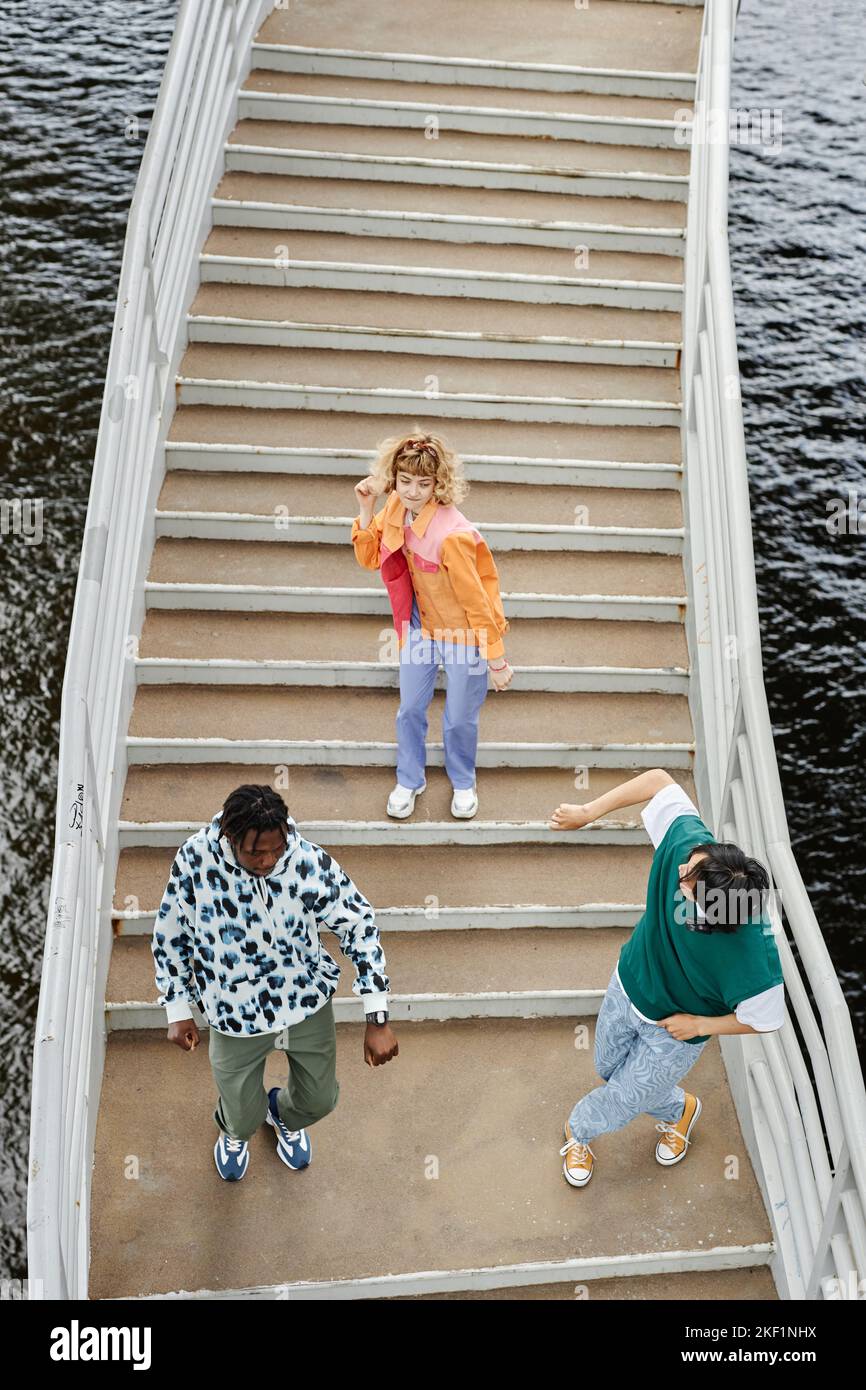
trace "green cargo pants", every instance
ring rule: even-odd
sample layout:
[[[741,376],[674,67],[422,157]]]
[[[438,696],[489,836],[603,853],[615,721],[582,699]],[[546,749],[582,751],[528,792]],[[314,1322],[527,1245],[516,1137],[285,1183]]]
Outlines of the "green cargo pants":
[[[268,1105],[263,1079],[266,1058],[275,1047],[286,1052],[289,1065],[289,1083],[277,1093],[277,1107],[281,1118],[291,1131],[310,1126],[335,1108],[339,1094],[339,1084],[336,1078],[336,1032],[332,998],[304,1020],[279,1033],[267,1033],[245,1036],[226,1035],[214,1027],[209,1028],[209,1058],[220,1099],[213,1113],[215,1122],[224,1132],[236,1139],[248,1140],[265,1121]]]

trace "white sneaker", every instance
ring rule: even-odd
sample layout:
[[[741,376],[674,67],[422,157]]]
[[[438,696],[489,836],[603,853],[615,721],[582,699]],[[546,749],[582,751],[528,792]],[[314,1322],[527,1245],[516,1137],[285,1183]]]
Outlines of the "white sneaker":
[[[414,808],[416,798],[426,787],[426,779],[421,787],[416,789],[406,788],[398,782],[390,794],[387,806],[387,815],[397,818],[406,818],[411,815]]]
[[[567,1120],[564,1127],[565,1144],[560,1150],[560,1154],[564,1156],[563,1175],[569,1184],[576,1187],[585,1186],[591,1178],[594,1164],[594,1155],[589,1145],[575,1139],[572,1134],[569,1122]]]
[[[478,799],[476,789],[473,787],[468,789],[454,789],[451,806],[452,816],[459,818],[473,818],[478,808]]]

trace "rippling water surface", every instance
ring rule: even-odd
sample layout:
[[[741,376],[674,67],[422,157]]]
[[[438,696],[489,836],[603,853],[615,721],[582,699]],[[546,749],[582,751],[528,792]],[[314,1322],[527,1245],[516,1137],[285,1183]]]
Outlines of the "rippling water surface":
[[[765,668],[792,837],[807,885],[852,1009],[861,1049],[866,1039],[863,900],[866,893],[866,816],[861,788],[866,752],[866,448],[864,444],[864,98],[860,0],[808,7],[799,0],[744,0],[739,20],[733,103],[782,110],[781,149],[739,146],[732,151],[731,243],[748,443]],[[0,957],[5,1041],[0,1064],[0,1224],[0,1270],[22,1278],[30,1070],[52,852],[58,716],[63,667],[128,207],[176,11],[168,0],[81,0],[74,6],[6,0],[2,7],[3,79],[10,115],[0,133],[0,188],[5,228],[0,251],[7,288],[1,347],[0,424],[5,498],[44,498],[42,544],[5,538],[0,589],[3,683],[0,701],[6,815],[0,823],[2,863]],[[827,501],[851,489],[864,497],[864,533],[830,537],[824,525]]]
[[[0,345],[0,436],[4,498],[43,499],[43,542],[29,546],[19,537],[4,537],[0,575],[0,637],[3,669],[1,749],[6,813],[0,821],[0,854],[2,858],[0,960],[4,1044],[0,1061],[0,1228],[0,1268],[5,1276],[25,1276],[24,1233],[32,1048],[53,850],[57,739],[62,678],[128,209],[177,8],[166,0],[79,0],[73,5],[4,2],[0,8],[5,121],[0,133],[0,190],[4,227],[0,245],[5,292]]]
[[[739,144],[731,150],[730,241],[750,480],[765,677],[792,843],[853,1017],[862,1059],[866,1056],[866,918],[866,804],[862,786],[866,752],[866,343],[864,154],[866,118],[864,10],[860,0],[812,6],[797,0],[744,0],[738,22],[731,102],[737,108],[768,108],[782,113],[779,149]],[[863,532],[829,534],[827,506],[853,491],[861,504]]]

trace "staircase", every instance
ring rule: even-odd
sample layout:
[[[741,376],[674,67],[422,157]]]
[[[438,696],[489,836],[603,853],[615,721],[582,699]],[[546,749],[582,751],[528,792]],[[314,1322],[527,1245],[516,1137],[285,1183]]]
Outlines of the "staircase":
[[[156,511],[121,813],[113,946],[105,1000],[108,1033],[92,1182],[90,1297],[279,1297],[774,1298],[771,1228],[742,1137],[716,1039],[689,1074],[706,1110],[686,1164],[660,1170],[649,1116],[596,1144],[598,1170],[588,1191],[575,1192],[560,1178],[561,1125],[573,1102],[594,1084],[592,1024],[621,947],[639,916],[652,853],[636,807],[578,833],[548,828],[555,805],[596,796],[642,767],[664,766],[695,796],[685,615],[679,358],[689,148],[675,137],[693,91],[701,8],[601,0],[584,11],[548,0],[515,10],[500,0],[393,7],[343,0],[274,10],[257,35],[203,246]],[[337,997],[339,1108],[313,1130],[314,1164],[302,1176],[286,1172],[266,1131],[252,1139],[250,1173],[240,1188],[219,1183],[212,1160],[214,1089],[207,1056],[169,1046],[154,984],[149,935],[175,850],[243,781],[274,784],[306,837],[328,848],[375,905],[391,979],[400,1057],[383,1069],[366,1069],[348,961]],[[453,821],[441,747],[442,674],[431,710],[428,787],[408,822],[392,822],[383,808],[394,779],[397,665],[378,659],[391,616],[381,579],[356,565],[349,537],[356,481],[368,471],[377,439],[418,425],[442,431],[464,459],[472,488],[462,508],[483,533],[499,566],[514,681],[506,693],[489,692],[481,717],[477,818]],[[283,1084],[286,1058],[272,1053],[265,1085]]]

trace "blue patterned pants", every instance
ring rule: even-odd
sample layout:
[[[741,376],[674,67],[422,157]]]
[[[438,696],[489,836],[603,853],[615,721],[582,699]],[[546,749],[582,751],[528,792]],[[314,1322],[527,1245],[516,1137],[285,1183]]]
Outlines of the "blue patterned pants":
[[[639,1115],[646,1113],[659,1120],[674,1123],[682,1117],[686,1093],[676,1084],[696,1062],[707,1043],[695,1044],[676,1040],[662,1026],[646,1022],[635,1013],[614,971],[603,1000],[596,1024],[594,1059],[597,1072],[606,1083],[590,1092],[577,1102],[569,1117],[571,1135],[586,1144],[599,1135],[622,1128]]]

